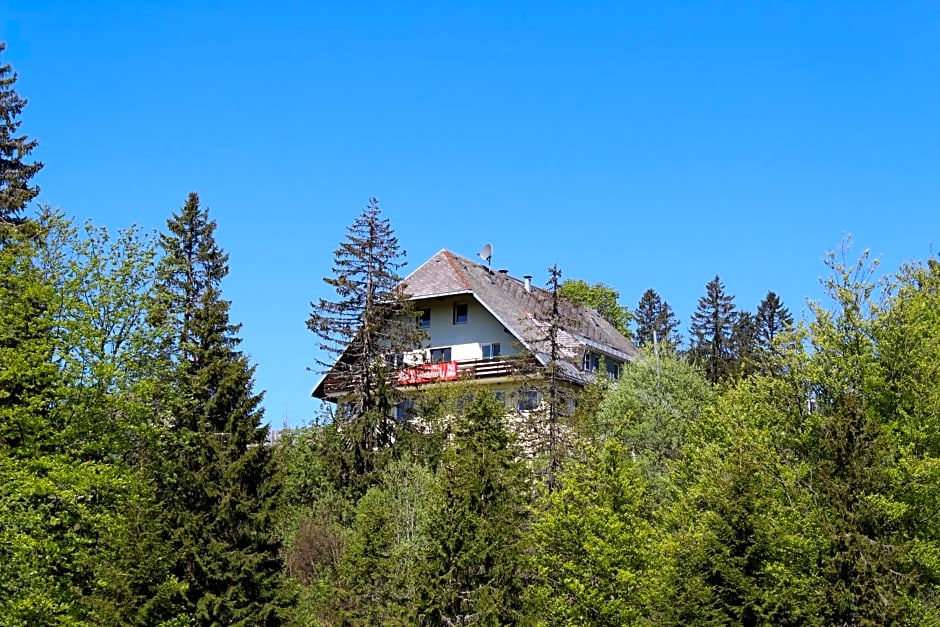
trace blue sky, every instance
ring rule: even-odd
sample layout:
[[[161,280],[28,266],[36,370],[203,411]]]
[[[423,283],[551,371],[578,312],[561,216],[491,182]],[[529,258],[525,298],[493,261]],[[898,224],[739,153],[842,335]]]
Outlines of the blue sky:
[[[442,247],[472,257],[486,241],[494,244],[494,265],[545,282],[547,267],[556,262],[567,277],[610,283],[632,309],[644,290],[652,286],[678,311],[685,327],[706,282],[718,273],[740,308],[753,310],[768,290],[775,290],[798,317],[807,297],[818,298],[823,255],[851,232],[857,249],[870,248],[887,270],[931,254],[940,224],[940,2],[395,2],[68,2],[0,0],[0,38],[9,44],[3,58],[19,72],[18,92],[30,99],[21,129],[40,141],[42,201],[110,227],[160,228],[194,189],[210,208],[232,268],[224,288],[257,371],[270,423],[298,425],[313,416],[315,337],[304,327],[311,301],[330,294],[321,279],[331,270],[332,253],[371,195],[378,197],[408,255],[411,270]]]

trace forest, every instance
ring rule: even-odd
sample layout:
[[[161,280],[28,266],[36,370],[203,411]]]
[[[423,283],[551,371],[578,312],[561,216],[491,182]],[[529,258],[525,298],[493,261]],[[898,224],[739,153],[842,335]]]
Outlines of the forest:
[[[548,293],[593,307],[640,345],[642,354],[614,380],[602,376],[571,398],[551,360],[538,378],[545,400],[527,422],[506,422],[506,406],[492,394],[459,380],[412,398],[419,421],[395,421],[390,414],[403,392],[388,384],[389,350],[413,341],[414,324],[388,324],[412,316],[401,284],[398,240],[374,200],[351,226],[332,259],[335,299],[313,303],[307,324],[329,356],[346,354],[358,401],[349,414],[325,413],[272,439],[253,382],[254,365],[240,349],[240,327],[221,291],[229,259],[215,239],[216,222],[192,192],[156,237],[135,228],[110,231],[35,202],[39,191],[31,181],[43,165],[29,158],[37,143],[18,130],[24,106],[12,67],[0,64],[0,508],[0,624],[7,625],[765,625],[940,625],[940,262],[932,258],[884,273],[866,251],[855,255],[847,244],[826,256],[825,301],[808,303],[809,316],[796,321],[772,291],[754,313],[738,311],[718,276],[707,285],[684,339],[672,310],[651,288],[632,309],[619,305],[617,289],[549,274]]]

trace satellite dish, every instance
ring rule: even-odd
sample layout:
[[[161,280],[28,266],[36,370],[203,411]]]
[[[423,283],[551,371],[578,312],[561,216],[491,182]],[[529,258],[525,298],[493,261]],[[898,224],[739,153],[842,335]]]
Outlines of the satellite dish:
[[[491,259],[493,250],[491,244],[487,243],[483,247],[478,254],[482,258],[489,264]]]

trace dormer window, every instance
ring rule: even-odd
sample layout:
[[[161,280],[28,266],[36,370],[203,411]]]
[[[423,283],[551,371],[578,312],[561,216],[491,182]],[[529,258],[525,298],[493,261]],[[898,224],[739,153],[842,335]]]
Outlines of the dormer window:
[[[599,372],[602,368],[602,364],[609,378],[613,380],[619,379],[622,365],[619,361],[612,359],[608,357],[604,357],[594,352],[588,351],[584,353],[582,366],[582,370],[586,372]]]
[[[619,379],[621,372],[622,364],[616,361],[607,358],[606,362],[606,366],[607,374],[609,378],[615,381]]]
[[[430,328],[431,320],[431,308],[423,308],[417,310],[417,327],[420,329],[426,329]]]
[[[582,368],[583,371],[590,372],[595,372],[600,368],[601,358],[597,353],[588,351],[584,353]]]
[[[468,320],[468,303],[455,303],[453,310],[453,325],[467,324]]]

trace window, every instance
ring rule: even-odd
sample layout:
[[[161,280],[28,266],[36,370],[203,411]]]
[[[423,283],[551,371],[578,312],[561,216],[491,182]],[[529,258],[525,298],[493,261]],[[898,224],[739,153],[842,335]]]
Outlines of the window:
[[[341,419],[348,421],[353,419],[355,416],[355,407],[352,403],[338,402],[336,408],[336,416]]]
[[[618,362],[613,360],[607,359],[606,362],[606,368],[608,377],[613,380],[618,380],[621,372],[621,364]]]
[[[443,347],[441,348],[431,348],[431,363],[451,362],[451,347]]]
[[[467,324],[468,320],[468,303],[455,303],[453,311],[453,325],[463,324]]]
[[[600,357],[597,353],[589,352],[585,352],[582,366],[582,370],[588,372],[596,372],[600,366]]]
[[[524,391],[518,394],[517,407],[518,411],[531,411],[537,409],[540,404],[540,394],[536,391]]]
[[[482,358],[487,359],[497,357],[501,354],[501,347],[500,343],[491,343],[487,344],[482,344]]]
[[[405,398],[400,401],[393,409],[395,419],[400,422],[412,419],[414,416],[414,409],[415,405],[413,400]]]
[[[425,329],[430,328],[431,320],[431,308],[423,308],[417,310],[417,327],[421,329]]]

